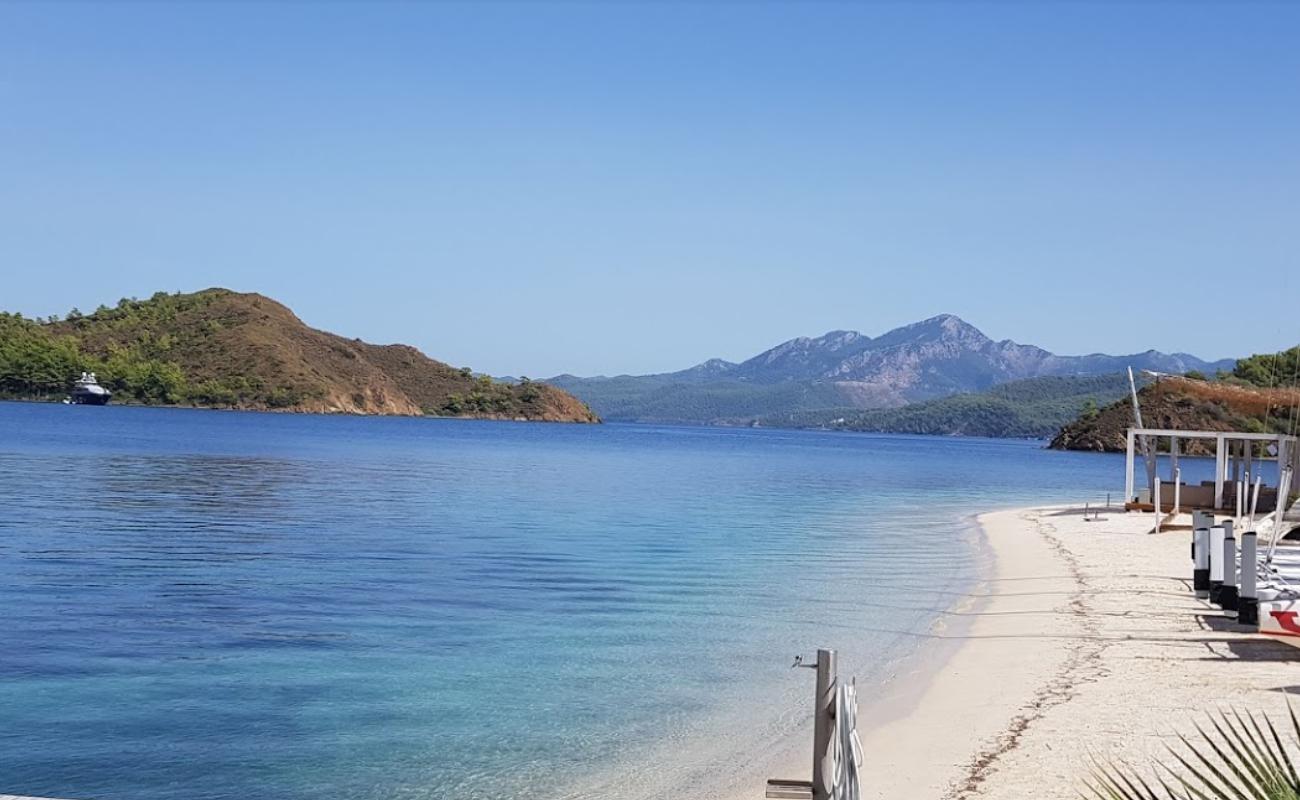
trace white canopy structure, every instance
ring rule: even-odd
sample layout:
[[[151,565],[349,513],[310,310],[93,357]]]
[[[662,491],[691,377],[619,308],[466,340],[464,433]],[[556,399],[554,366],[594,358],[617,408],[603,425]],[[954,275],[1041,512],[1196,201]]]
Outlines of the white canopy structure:
[[[1267,460],[1276,460],[1280,476],[1288,465],[1294,475],[1300,467],[1300,447],[1296,436],[1272,433],[1255,433],[1230,431],[1180,430],[1133,427],[1127,430],[1125,486],[1126,503],[1135,500],[1135,459],[1138,441],[1142,441],[1154,451],[1155,440],[1167,439],[1172,479],[1178,475],[1179,441],[1194,440],[1214,440],[1215,478],[1212,494],[1199,499],[1192,489],[1183,488],[1182,494],[1183,508],[1199,507],[1215,510],[1225,509],[1225,485],[1230,484],[1235,487],[1240,480],[1250,485],[1252,475],[1259,475],[1255,464]],[[1154,483],[1154,459],[1149,459],[1149,482]],[[1285,503],[1286,498],[1279,498],[1279,503]]]

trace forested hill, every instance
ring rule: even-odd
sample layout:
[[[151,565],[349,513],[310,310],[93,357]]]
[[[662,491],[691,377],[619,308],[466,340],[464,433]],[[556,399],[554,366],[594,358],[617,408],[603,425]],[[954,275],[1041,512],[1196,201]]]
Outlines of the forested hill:
[[[823,409],[843,405],[847,400],[835,385],[822,383],[798,382],[757,385],[733,380],[715,380],[699,383],[682,382],[671,376],[625,376],[595,379],[575,379],[570,376],[558,376],[547,381],[578,394],[606,419],[626,422],[698,425],[748,425],[777,409],[796,411]],[[578,384],[570,389],[571,382]]]
[[[1194,373],[1180,377],[1164,377],[1139,391],[1139,401],[1144,423],[1147,427],[1186,430],[1272,432],[1294,434],[1300,426],[1300,346],[1283,352],[1251,356],[1238,362],[1233,370],[1210,376]],[[1134,423],[1131,400],[1125,399],[1098,410],[1089,409],[1060,430],[1050,445],[1058,449],[1122,452],[1126,449],[1126,432]],[[1189,442],[1184,446],[1196,453],[1197,442]]]
[[[1126,374],[1083,377],[1042,377],[1010,382],[984,392],[961,394],[895,408],[866,410],[843,408],[770,415],[759,420],[760,425],[874,432],[1026,438],[1048,438],[1070,420],[1126,395],[1130,389]]]
[[[190,294],[157,294],[147,300],[124,299],[112,308],[102,306],[90,315],[74,310],[64,319],[33,320],[0,312],[0,395],[12,399],[61,399],[81,371],[93,371],[114,393],[114,402],[307,412],[453,416],[484,418],[583,422],[599,421],[587,406],[559,388],[524,380],[514,384],[499,383],[429,358],[415,348],[403,345],[375,345],[310,328],[282,304],[261,295],[212,289]]]

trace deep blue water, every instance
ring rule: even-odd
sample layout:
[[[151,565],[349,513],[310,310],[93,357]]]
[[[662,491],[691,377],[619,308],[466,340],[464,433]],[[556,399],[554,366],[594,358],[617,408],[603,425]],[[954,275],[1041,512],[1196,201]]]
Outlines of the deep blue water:
[[[789,671],[792,654],[832,645],[864,682],[909,650],[980,569],[983,556],[969,516],[990,507],[1098,498],[1123,486],[1122,458],[1046,451],[1036,442],[620,425],[578,426],[0,403],[0,792],[114,800],[234,798],[479,798],[568,797],[589,786],[630,797],[674,769],[684,781],[715,774],[783,735],[805,715],[811,690],[805,671]]]

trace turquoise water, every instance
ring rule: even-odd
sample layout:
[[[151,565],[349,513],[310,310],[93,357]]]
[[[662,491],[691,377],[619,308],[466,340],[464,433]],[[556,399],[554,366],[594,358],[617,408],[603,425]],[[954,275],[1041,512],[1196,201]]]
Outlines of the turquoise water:
[[[969,515],[991,507],[1100,497],[1123,482],[1122,458],[1046,451],[1037,442],[621,425],[575,426],[0,403],[0,792],[121,800],[229,798],[458,798],[636,797],[664,779],[693,781],[725,772],[787,733],[807,715],[809,673],[789,670],[792,655],[831,645],[867,683],[922,641],[931,623],[969,584],[984,558]]]

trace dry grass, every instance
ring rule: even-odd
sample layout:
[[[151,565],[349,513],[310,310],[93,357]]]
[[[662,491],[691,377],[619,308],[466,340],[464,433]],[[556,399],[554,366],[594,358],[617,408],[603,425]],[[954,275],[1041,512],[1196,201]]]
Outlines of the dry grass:
[[[1157,391],[1175,391],[1209,402],[1217,403],[1239,414],[1262,417],[1267,414],[1277,412],[1279,408],[1289,410],[1300,405],[1300,389],[1288,388],[1263,389],[1223,383],[1214,383],[1178,377],[1164,378],[1152,388]]]

